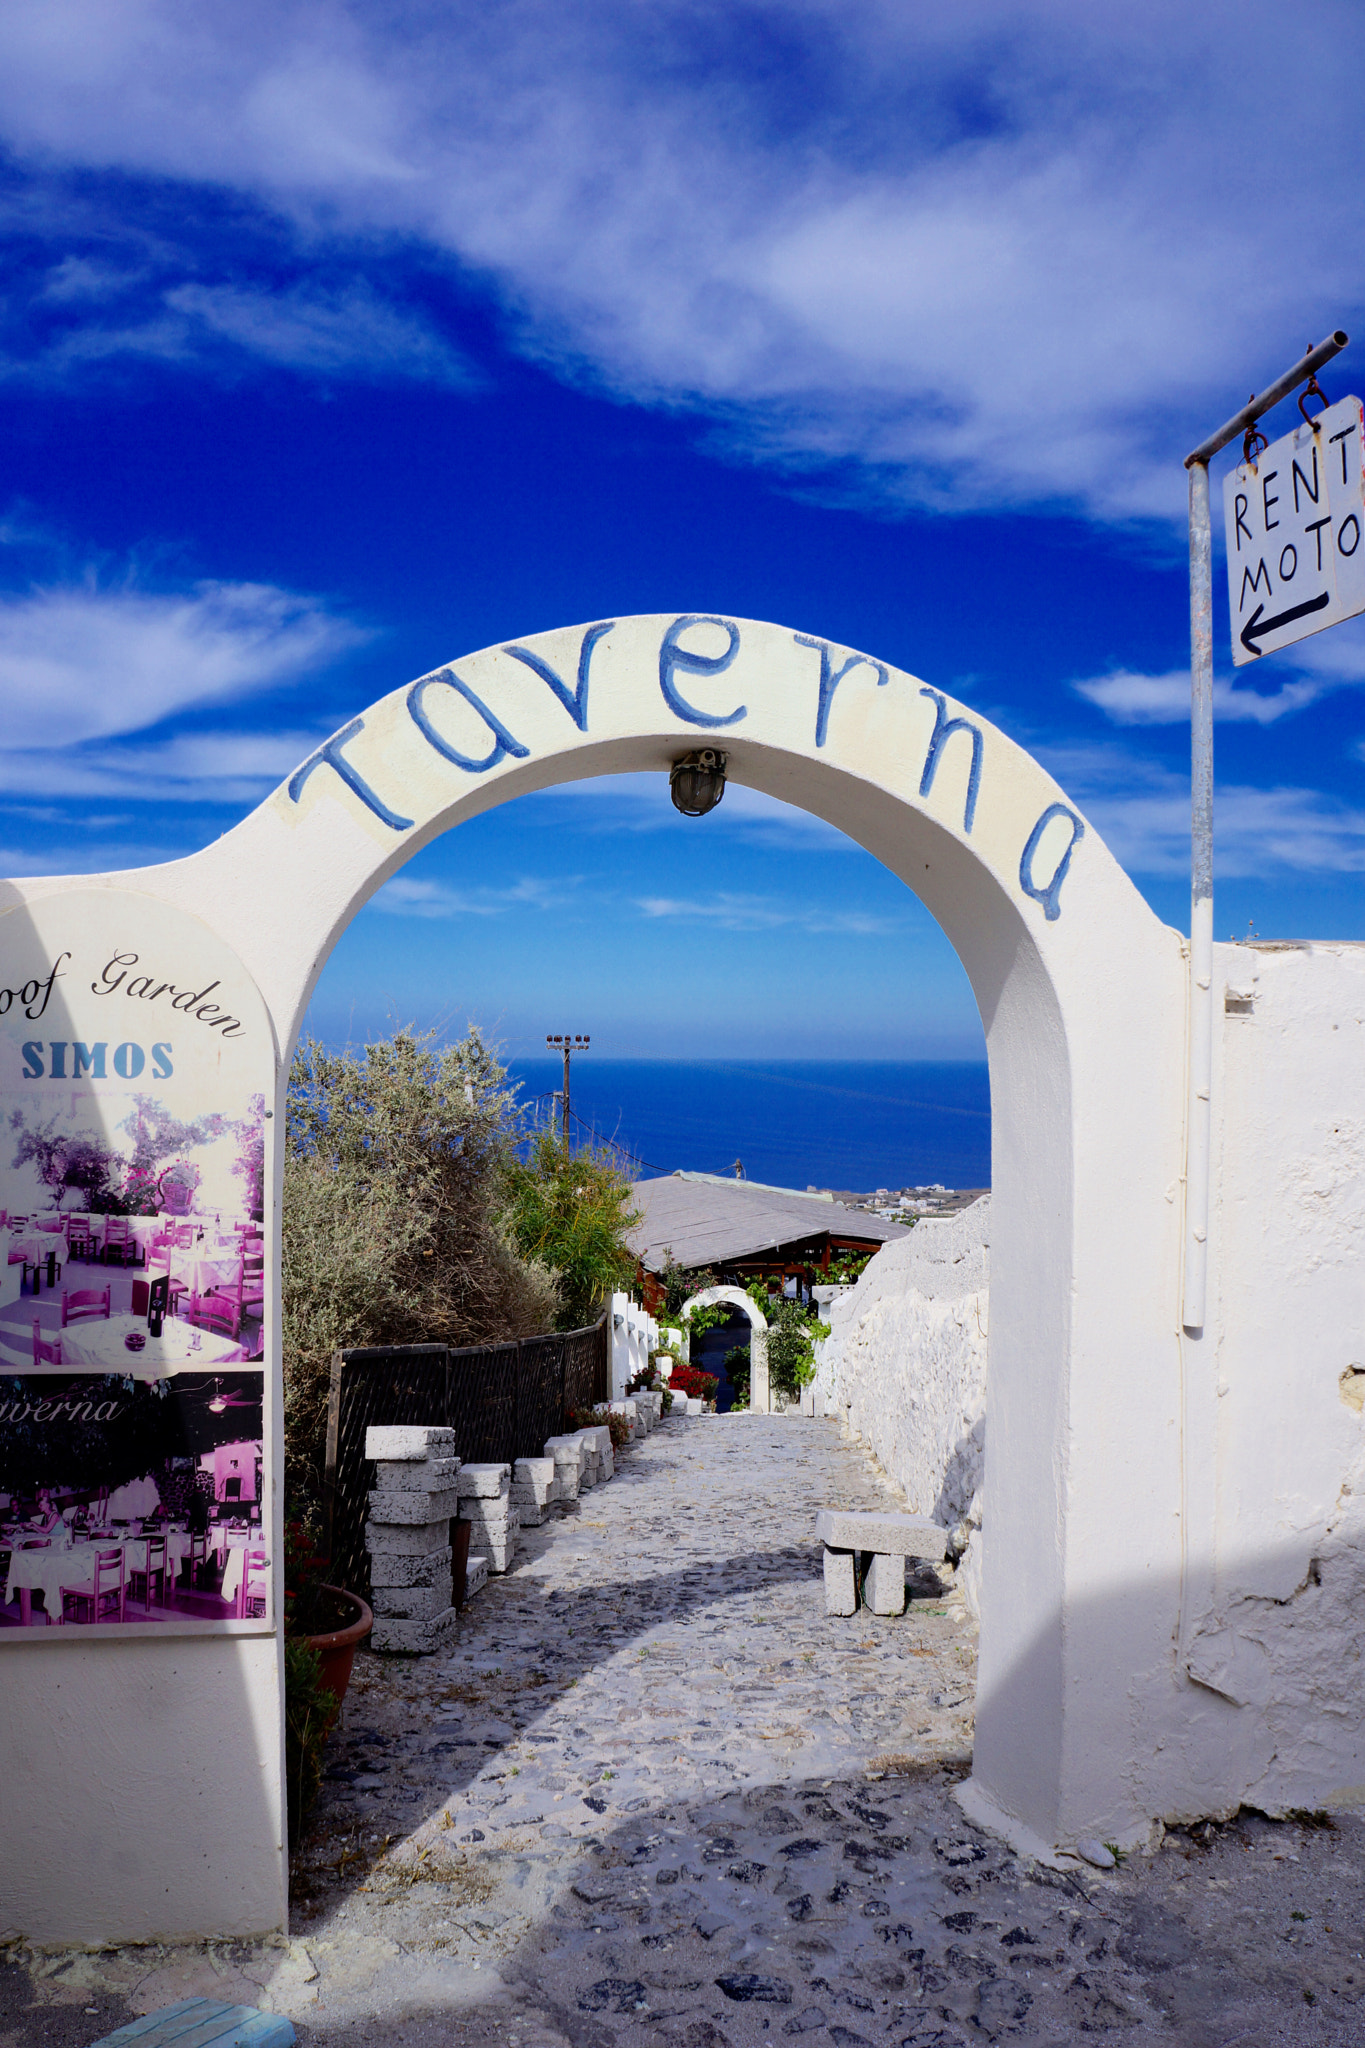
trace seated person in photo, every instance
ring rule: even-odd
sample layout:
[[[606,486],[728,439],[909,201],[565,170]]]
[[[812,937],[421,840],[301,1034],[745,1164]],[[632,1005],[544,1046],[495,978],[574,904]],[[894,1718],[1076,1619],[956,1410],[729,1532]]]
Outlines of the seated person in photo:
[[[30,1526],[40,1533],[50,1533],[62,1519],[52,1500],[50,1490],[46,1488],[39,1488],[36,1508],[30,1519]]]
[[[189,1533],[196,1535],[207,1535],[209,1523],[208,1504],[206,1495],[196,1487],[189,1497],[186,1516],[186,1522]]]

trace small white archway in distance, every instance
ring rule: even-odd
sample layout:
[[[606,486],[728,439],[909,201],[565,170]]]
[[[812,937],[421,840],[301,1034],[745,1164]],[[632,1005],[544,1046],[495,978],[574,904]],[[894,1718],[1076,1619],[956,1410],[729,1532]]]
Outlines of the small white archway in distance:
[[[743,1291],[734,1287],[718,1285],[700,1291],[685,1302],[680,1313],[684,1323],[689,1322],[692,1310],[697,1307],[725,1304],[740,1308],[747,1315],[751,1328],[750,1355],[750,1413],[770,1413],[770,1396],[767,1339],[768,1324],[757,1304]]]

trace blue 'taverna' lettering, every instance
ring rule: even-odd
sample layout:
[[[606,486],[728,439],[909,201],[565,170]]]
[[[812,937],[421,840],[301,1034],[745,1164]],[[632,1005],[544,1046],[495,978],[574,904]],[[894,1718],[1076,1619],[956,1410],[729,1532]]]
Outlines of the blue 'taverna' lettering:
[[[582,731],[588,732],[588,697],[592,651],[599,640],[613,629],[614,621],[592,625],[586,629],[579,653],[576,691],[571,694],[559,675],[537,654],[518,645],[506,645],[502,651],[527,665],[551,690]]]
[[[525,758],[530,750],[514,738],[485,703],[447,666],[418,680],[408,691],[407,704],[411,717],[428,743],[445,758],[468,772],[476,774],[488,771],[506,757]],[[425,709],[424,701],[427,690],[436,685],[447,687],[462,698],[483,718],[494,738],[494,746],[485,758],[477,760],[462,754],[438,733]]]
[[[857,666],[865,664],[876,671],[878,687],[885,687],[889,680],[888,668],[880,662],[857,653],[850,655],[835,673],[832,668],[832,649],[829,643],[797,633],[792,636],[797,645],[820,650],[821,666],[815,738],[817,748],[823,747],[826,741],[830,708],[835,691],[842,680]]]
[[[935,724],[926,756],[918,792],[922,799],[929,795],[935,779],[941,751],[948,738],[957,731],[970,734],[972,745],[972,758],[964,809],[964,830],[968,835],[972,832],[980,782],[983,746],[983,736],[979,727],[965,718],[948,718],[945,697],[930,688],[921,688],[920,695],[933,701],[935,708]]]
[[[1060,917],[1060,890],[1068,872],[1075,846],[1084,835],[1084,824],[1066,804],[1055,802],[1046,808],[1030,833],[1021,857],[1019,874],[1020,886],[1026,895],[1043,905],[1047,921],[1054,921]],[[1071,837],[1050,881],[1043,888],[1035,884],[1032,875],[1032,864],[1045,829],[1052,820],[1063,816],[1071,821]]]
[[[730,667],[739,648],[740,632],[736,623],[711,615],[688,615],[677,618],[666,632],[660,650],[659,671],[662,693],[670,709],[687,722],[700,727],[719,728],[733,724],[747,717],[747,706],[741,705],[729,715],[719,716],[702,712],[682,697],[674,685],[675,671],[701,676],[716,676]],[[729,636],[729,648],[722,656],[710,657],[689,652],[678,645],[678,638],[685,630],[702,624],[720,626]]]
[[[414,821],[398,814],[388,807],[370,785],[344,757],[341,750],[364,729],[364,718],[357,718],[345,726],[296,769],[287,786],[289,797],[297,804],[304,786],[314,771],[322,765],[330,766],[348,788],[372,813],[393,830],[401,832],[411,828]]]

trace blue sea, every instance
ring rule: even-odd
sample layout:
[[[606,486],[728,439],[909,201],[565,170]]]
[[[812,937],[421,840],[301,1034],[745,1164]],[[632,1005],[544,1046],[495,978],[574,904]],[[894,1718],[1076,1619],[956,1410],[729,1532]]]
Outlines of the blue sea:
[[[571,1101],[578,1136],[590,1131],[632,1156],[626,1163],[636,1179],[681,1168],[730,1176],[738,1159],[749,1180],[802,1189],[808,1186],[855,1192],[939,1183],[950,1188],[981,1188],[990,1184],[990,1102],[985,1063],[621,1060],[599,1058],[590,1051],[572,1062]],[[522,1086],[522,1099],[549,1115],[551,1093],[562,1087],[562,1062],[550,1058],[510,1062],[510,1073]]]

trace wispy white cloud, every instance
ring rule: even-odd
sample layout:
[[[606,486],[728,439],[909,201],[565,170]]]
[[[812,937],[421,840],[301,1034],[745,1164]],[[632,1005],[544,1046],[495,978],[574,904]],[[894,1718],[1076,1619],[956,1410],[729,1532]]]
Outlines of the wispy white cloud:
[[[322,602],[267,585],[204,581],[185,593],[152,592],[138,587],[102,588],[92,583],[37,589],[0,598],[0,750],[44,754],[143,730],[193,708],[237,700],[310,677],[369,636],[364,629],[330,611]],[[185,761],[206,743],[187,738],[176,743]]]
[[[78,317],[48,323],[37,346],[13,347],[0,361],[0,375],[12,381],[68,380],[98,364],[139,358],[232,370],[249,358],[285,367],[315,378],[389,382],[409,381],[472,389],[484,380],[474,364],[439,333],[424,313],[383,299],[367,284],[356,280],[339,287],[303,282],[270,290],[257,284],[168,281],[150,263],[131,268],[69,257],[53,267],[36,292],[35,302]]]
[[[72,747],[49,746],[10,751],[0,736],[0,790],[13,802],[45,798],[68,805],[87,798],[136,799],[140,803],[211,803],[234,806],[259,803],[326,734],[282,729],[269,731],[217,730],[181,734],[157,743],[130,744],[118,741],[92,741]]]
[[[457,889],[436,881],[400,874],[385,884],[367,907],[390,915],[431,919],[466,917],[494,917],[516,910],[541,911],[559,907],[568,900],[582,877],[557,876],[553,882],[527,876],[503,888]]]
[[[1121,725],[1163,725],[1189,723],[1191,680],[1188,667],[1158,675],[1122,670],[1073,683],[1076,693],[1097,705],[1113,723]],[[1323,693],[1323,683],[1302,677],[1286,681],[1274,694],[1263,694],[1246,685],[1238,688],[1226,677],[1214,677],[1214,715],[1219,721],[1250,722],[1265,725],[1305,708]]]
[[[514,0],[494,10],[279,0],[191,14],[165,0],[19,0],[0,15],[0,118],[14,148],[34,164],[110,167],[244,193],[295,225],[299,247],[363,268],[375,250],[420,249],[479,273],[501,297],[525,351],[622,394],[701,411],[737,450],[771,461],[849,471],[864,491],[957,508],[1060,501],[1102,518],[1180,514],[1183,453],[1240,395],[1362,302],[1356,211],[1362,152],[1355,85],[1365,53],[1365,16],[1347,0],[1321,0],[1311,37],[1273,0],[1099,10],[1082,0],[968,0],[948,11],[819,0],[763,0],[741,11],[714,0],[637,7],[624,0]],[[245,288],[189,285],[142,328],[148,346],[173,347],[177,321],[292,360],[346,349],[302,312],[241,305]],[[1268,147],[1254,118],[1272,78],[1277,105],[1313,107],[1286,149]],[[349,360],[394,350],[380,319]],[[405,360],[443,375],[436,345]]]
[[[872,937],[891,930],[890,920],[862,911],[832,911],[805,903],[784,902],[761,895],[721,891],[708,897],[690,898],[651,896],[638,899],[638,907],[645,917],[740,932],[763,932],[798,926],[805,933]]]
[[[1153,878],[1188,874],[1190,857],[1190,793],[1188,775],[1114,746],[1039,747],[1039,757],[1088,815],[1120,864],[1133,874]],[[1215,793],[1215,877],[1271,877],[1293,873],[1348,874],[1365,872],[1365,807],[1310,788],[1288,785],[1263,789],[1220,782]]]
[[[1312,636],[1284,652],[1233,671],[1220,655],[1215,662],[1214,707],[1217,720],[1267,725],[1302,710],[1333,690],[1365,684],[1365,618],[1356,618],[1322,634]],[[1122,725],[1157,725],[1187,723],[1190,715],[1190,677],[1188,667],[1155,675],[1123,669],[1073,682],[1071,689],[1100,708],[1112,722]]]
[[[541,806],[569,805],[575,813],[575,829],[605,832],[681,831],[739,838],[749,845],[802,845],[829,851],[854,850],[853,842],[837,829],[810,813],[733,781],[727,783],[722,803],[702,820],[684,820],[672,806],[666,774],[638,772],[565,784],[527,800]],[[590,805],[592,816],[580,815]]]

